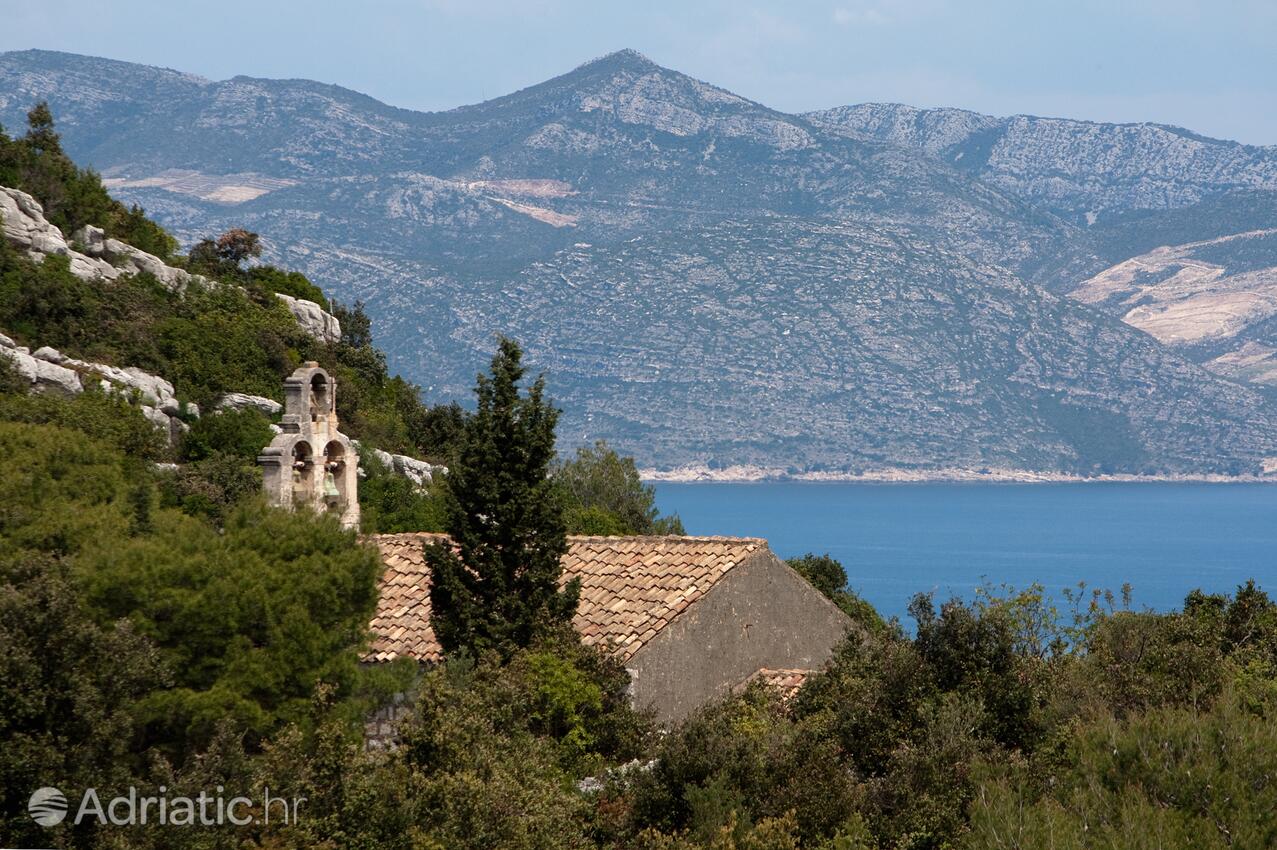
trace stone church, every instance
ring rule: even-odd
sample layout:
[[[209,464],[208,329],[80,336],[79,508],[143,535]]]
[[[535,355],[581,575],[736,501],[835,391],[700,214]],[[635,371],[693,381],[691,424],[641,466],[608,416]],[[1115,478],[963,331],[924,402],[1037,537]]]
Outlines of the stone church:
[[[580,579],[580,600],[573,624],[585,642],[619,658],[630,672],[633,701],[665,722],[676,722],[706,702],[757,681],[776,682],[781,690],[793,692],[808,673],[820,668],[853,627],[850,618],[771,552],[765,540],[750,538],[663,536],[635,537],[572,537],[563,560],[562,581]],[[359,527],[358,458],[351,441],[338,430],[335,380],[314,362],[307,362],[286,379],[281,431],[259,456],[265,490],[273,505],[334,513],[348,529]],[[444,658],[431,624],[430,575],[422,547],[448,539],[438,534],[416,532],[370,536],[367,541],[378,547],[385,566],[376,613],[369,626],[374,638],[365,662],[381,663],[405,656],[427,666]],[[369,740],[388,737],[399,706],[390,706],[391,715],[373,719]]]
[[[631,697],[638,708],[651,709],[661,722],[677,722],[705,703],[759,680],[776,684],[782,693],[795,691],[807,674],[821,668],[853,626],[848,616],[770,551],[765,540],[754,538],[662,536],[632,537],[569,536],[561,581],[580,579],[580,599],[573,623],[584,643],[614,655],[631,675]],[[370,625],[374,640],[365,661],[376,663],[407,656],[422,664],[435,664],[444,657],[431,625],[430,576],[423,546],[448,539],[433,533],[401,533],[370,536],[386,565],[376,614]]]

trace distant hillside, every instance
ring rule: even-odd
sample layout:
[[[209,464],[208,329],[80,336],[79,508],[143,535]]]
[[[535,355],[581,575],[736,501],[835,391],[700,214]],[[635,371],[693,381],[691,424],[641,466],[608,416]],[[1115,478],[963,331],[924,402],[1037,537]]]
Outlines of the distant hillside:
[[[237,225],[262,233],[269,258],[305,272],[342,301],[364,300],[392,364],[441,400],[464,396],[499,331],[519,337],[566,411],[562,435],[571,443],[603,437],[647,467],[754,465],[791,472],[998,467],[1039,472],[1252,472],[1277,451],[1277,416],[1264,393],[1213,375],[1113,317],[1059,298],[1029,280],[1064,291],[1113,263],[1069,203],[1053,205],[927,149],[833,125],[829,116],[788,116],[623,51],[509,96],[440,114],[401,111],[345,89],[308,82],[237,78],[223,82],[117,62],[29,50],[0,56],[0,120],[13,127],[34,100],[48,98],[71,153],[99,168],[114,193],[141,204],[186,242]],[[1113,189],[1113,221],[1132,211]],[[1175,184],[1186,205],[1207,194]]]

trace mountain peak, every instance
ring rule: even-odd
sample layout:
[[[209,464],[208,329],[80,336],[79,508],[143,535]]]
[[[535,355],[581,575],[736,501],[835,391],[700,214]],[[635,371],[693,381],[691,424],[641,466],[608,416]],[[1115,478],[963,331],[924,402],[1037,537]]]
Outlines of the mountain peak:
[[[637,50],[630,48],[624,48],[588,61],[582,64],[579,69],[602,67],[611,69],[650,70],[662,70],[659,65]]]

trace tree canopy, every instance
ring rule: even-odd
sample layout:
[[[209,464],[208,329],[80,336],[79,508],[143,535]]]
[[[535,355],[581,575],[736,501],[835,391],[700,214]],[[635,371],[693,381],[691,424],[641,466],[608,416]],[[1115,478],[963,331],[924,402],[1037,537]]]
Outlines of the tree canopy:
[[[476,387],[477,409],[466,421],[455,465],[451,468],[443,490],[447,513],[446,529],[454,546],[432,544],[425,553],[432,572],[431,598],[434,630],[446,652],[495,650],[507,654],[570,622],[577,605],[576,583],[560,588],[561,560],[567,549],[563,509],[550,474],[559,411],[544,396],[544,379],[538,376],[524,392],[521,348],[513,341],[502,337],[488,375],[479,375]]]

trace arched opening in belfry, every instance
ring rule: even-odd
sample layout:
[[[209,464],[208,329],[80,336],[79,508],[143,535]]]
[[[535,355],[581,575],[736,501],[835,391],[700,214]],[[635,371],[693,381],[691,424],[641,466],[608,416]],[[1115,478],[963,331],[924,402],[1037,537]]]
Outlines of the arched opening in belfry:
[[[316,422],[319,418],[328,414],[331,410],[330,391],[329,383],[323,374],[316,374],[311,378],[310,385],[309,411],[312,422]]]
[[[348,503],[347,483],[346,452],[344,445],[339,441],[333,440],[324,447],[324,501],[329,510],[342,511]]]
[[[314,487],[314,459],[310,445],[303,441],[295,444],[292,451],[292,501],[293,505],[310,503],[313,499]]]

